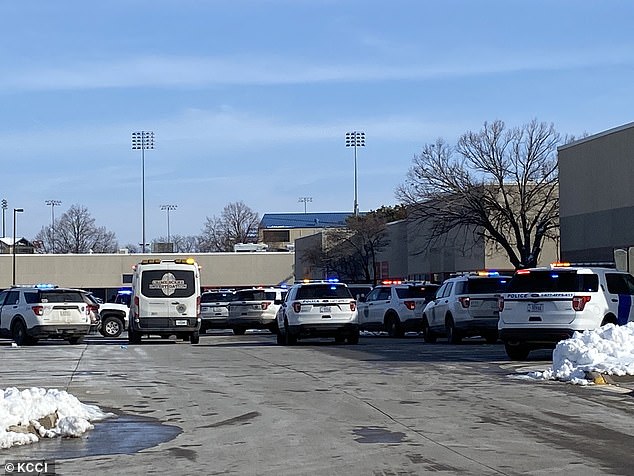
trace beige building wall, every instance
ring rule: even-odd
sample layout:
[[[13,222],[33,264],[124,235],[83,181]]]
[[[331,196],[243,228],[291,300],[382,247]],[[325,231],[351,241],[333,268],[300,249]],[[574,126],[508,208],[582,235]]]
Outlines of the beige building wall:
[[[254,252],[248,253],[156,254],[68,254],[62,255],[44,254],[16,255],[16,284],[52,283],[65,287],[92,288],[116,288],[124,285],[123,274],[132,274],[132,266],[144,259],[169,259],[193,257],[201,267],[201,283],[203,287],[240,287],[254,285],[271,285],[285,282],[292,283],[294,279],[294,252]],[[13,273],[13,255],[0,255],[0,288],[11,286]]]
[[[295,264],[296,280],[310,279],[324,279],[325,270],[315,267],[309,262],[308,257],[310,250],[319,249],[323,249],[325,237],[323,232],[308,235],[295,240]]]

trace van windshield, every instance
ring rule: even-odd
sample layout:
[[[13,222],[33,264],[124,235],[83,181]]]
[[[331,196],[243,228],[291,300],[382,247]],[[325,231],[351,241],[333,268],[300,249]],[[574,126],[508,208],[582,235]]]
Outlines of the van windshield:
[[[185,270],[164,270],[149,270],[143,271],[141,279],[141,292],[143,296],[154,298],[161,297],[183,298],[192,296],[196,293],[195,276],[193,271]]]
[[[538,271],[531,271],[527,273],[515,274],[511,280],[508,287],[507,292],[597,292],[599,284],[598,276],[595,274],[579,274],[574,270],[567,271],[555,270],[540,270]]]

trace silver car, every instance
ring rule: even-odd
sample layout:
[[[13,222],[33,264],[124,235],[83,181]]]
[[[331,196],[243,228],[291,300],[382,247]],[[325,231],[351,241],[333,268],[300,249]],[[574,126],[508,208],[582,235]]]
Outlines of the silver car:
[[[210,291],[204,292],[201,296],[201,333],[205,333],[209,329],[221,329],[230,328],[227,321],[229,314],[229,304],[233,299],[235,295],[232,290],[219,290],[217,291]]]

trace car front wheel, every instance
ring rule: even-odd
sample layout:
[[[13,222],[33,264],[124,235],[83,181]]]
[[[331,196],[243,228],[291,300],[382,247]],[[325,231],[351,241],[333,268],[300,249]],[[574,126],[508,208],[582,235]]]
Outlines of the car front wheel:
[[[105,337],[114,338],[119,337],[123,330],[123,322],[117,317],[108,316],[103,319],[101,329],[101,334]]]

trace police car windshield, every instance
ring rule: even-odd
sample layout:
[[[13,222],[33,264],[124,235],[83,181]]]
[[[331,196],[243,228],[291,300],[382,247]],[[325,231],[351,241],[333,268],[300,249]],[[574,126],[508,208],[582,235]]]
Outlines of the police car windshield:
[[[85,302],[82,296],[79,292],[72,291],[53,290],[49,291],[40,291],[40,295],[39,300],[43,303],[66,303],[68,302],[81,303]]]
[[[223,292],[206,292],[201,295],[201,302],[205,303],[214,302],[227,302],[231,301],[233,297],[233,293]]]
[[[231,300],[240,301],[261,301],[268,300],[272,301],[276,299],[276,291],[267,291],[259,289],[254,290],[241,290],[236,292],[235,297]]]
[[[599,284],[598,276],[595,274],[579,274],[574,270],[538,270],[514,275],[509,284],[507,292],[597,292]]]
[[[465,284],[464,294],[483,294],[504,292],[508,286],[509,278],[503,278],[500,277],[496,278],[483,278],[469,279]]]
[[[401,299],[411,299],[420,298],[430,300],[434,297],[437,290],[440,287],[436,285],[431,285],[429,286],[417,286],[397,287],[396,290],[397,296]]]
[[[350,291],[346,286],[333,284],[314,284],[312,285],[306,285],[302,286],[298,289],[296,299],[317,299],[348,298],[352,298]]]

